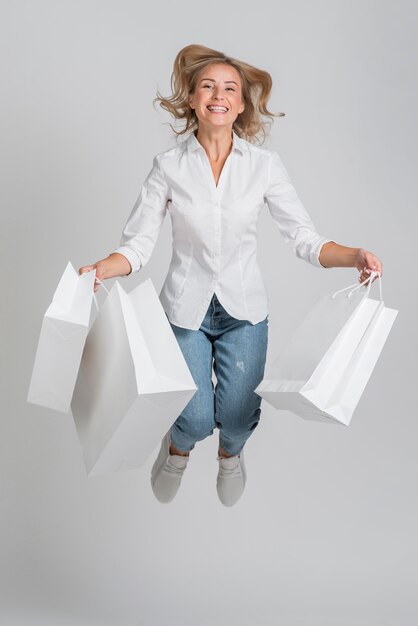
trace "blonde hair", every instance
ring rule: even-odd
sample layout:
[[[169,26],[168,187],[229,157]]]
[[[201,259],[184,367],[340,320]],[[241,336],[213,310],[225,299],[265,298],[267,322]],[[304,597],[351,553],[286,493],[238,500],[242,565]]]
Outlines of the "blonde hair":
[[[271,125],[274,117],[285,116],[284,112],[273,113],[268,110],[267,105],[272,87],[272,78],[268,72],[257,68],[244,62],[228,56],[221,52],[198,44],[191,44],[180,50],[175,58],[171,78],[172,95],[167,97],[162,96],[157,90],[157,96],[153,101],[153,106],[157,100],[161,107],[170,113],[177,120],[185,120],[185,127],[178,131],[169,123],[177,137],[198,128],[198,119],[195,112],[189,105],[189,95],[195,92],[198,76],[201,70],[210,64],[223,63],[233,66],[240,73],[242,88],[242,99],[245,106],[244,111],[238,115],[233,124],[233,129],[238,136],[254,143],[254,139],[259,140],[259,135],[263,134],[263,143],[266,137],[266,127]],[[270,118],[269,122],[263,120],[262,116]]]

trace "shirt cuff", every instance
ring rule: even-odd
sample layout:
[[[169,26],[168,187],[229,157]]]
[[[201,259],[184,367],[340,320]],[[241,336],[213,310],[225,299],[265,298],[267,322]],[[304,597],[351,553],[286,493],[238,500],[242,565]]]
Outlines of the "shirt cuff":
[[[323,245],[329,242],[334,242],[334,240],[329,239],[322,237],[312,248],[310,254],[310,262],[315,266],[325,269],[332,269],[331,267],[322,265],[319,260],[320,253]]]
[[[113,253],[118,253],[123,255],[127,259],[131,266],[131,272],[122,277],[125,278],[133,273],[138,271],[142,266],[141,261],[137,253],[130,248],[126,246],[120,246],[111,252]]]

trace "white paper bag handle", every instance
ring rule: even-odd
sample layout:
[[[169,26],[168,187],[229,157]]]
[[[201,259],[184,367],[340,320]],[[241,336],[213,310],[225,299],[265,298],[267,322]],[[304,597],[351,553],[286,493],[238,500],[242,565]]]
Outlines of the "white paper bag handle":
[[[372,270],[369,277],[366,280],[359,284],[355,283],[337,291],[332,294],[332,298],[335,298],[336,295],[348,289],[352,290],[346,295],[348,299],[351,295],[353,293],[367,283],[369,283],[367,289],[367,297],[368,297],[373,278],[377,275],[379,278],[380,300],[383,301],[382,290],[382,285],[380,272]]]
[[[95,281],[96,281],[102,285],[105,290],[107,294],[109,294],[109,290],[105,287],[103,282],[99,279],[96,276]],[[97,300],[95,293],[93,293],[93,296],[94,300],[97,310],[98,312],[99,310],[99,308]]]

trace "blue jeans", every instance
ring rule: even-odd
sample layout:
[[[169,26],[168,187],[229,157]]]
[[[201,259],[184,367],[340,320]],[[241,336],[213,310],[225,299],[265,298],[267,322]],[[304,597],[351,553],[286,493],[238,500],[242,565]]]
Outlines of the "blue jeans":
[[[204,319],[198,331],[182,328],[170,323],[187,364],[198,389],[171,427],[171,439],[174,446],[181,452],[187,452],[193,449],[196,442],[204,439],[213,433],[214,428],[219,428],[219,444],[229,454],[234,455],[239,454],[247,440],[258,424],[261,412],[260,406],[262,398],[253,391],[263,378],[265,366],[268,340],[268,317],[254,325],[246,320],[238,320],[228,314],[214,294]],[[216,388],[212,381],[212,365],[216,378]]]

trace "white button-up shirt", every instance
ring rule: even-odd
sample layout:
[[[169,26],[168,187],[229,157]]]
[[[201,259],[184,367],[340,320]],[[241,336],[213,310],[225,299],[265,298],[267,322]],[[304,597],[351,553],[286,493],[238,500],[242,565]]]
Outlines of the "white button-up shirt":
[[[322,245],[332,240],[319,235],[316,231],[313,223],[297,195],[287,172],[277,152],[251,143],[241,138],[233,131],[233,146],[225,162],[217,186],[215,182],[207,153],[192,131],[184,142],[154,156],[152,167],[143,184],[138,198],[126,223],[119,246],[114,250],[127,258],[134,273],[144,266],[150,258],[167,212],[172,217],[173,251],[168,273],[160,294],[160,301],[170,321],[175,325],[197,331],[203,320],[214,292],[222,305],[231,316],[249,321],[254,324],[265,319],[268,313],[268,299],[257,259],[257,221],[262,207],[266,204],[285,242],[290,242],[296,256],[317,267],[325,267],[318,261]]]

